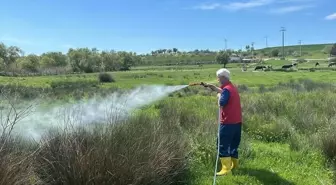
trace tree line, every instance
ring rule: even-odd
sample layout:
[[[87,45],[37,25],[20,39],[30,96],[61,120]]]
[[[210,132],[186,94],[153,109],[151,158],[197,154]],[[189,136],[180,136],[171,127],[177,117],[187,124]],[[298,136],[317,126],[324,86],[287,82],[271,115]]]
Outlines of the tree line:
[[[0,70],[4,73],[52,73],[75,72],[83,72],[88,73],[95,72],[129,70],[132,66],[147,65],[177,65],[182,64],[186,65],[191,64],[214,63],[227,64],[230,60],[230,56],[247,57],[254,57],[258,56],[275,57],[282,56],[281,51],[277,48],[269,50],[256,50],[252,47],[247,45],[244,50],[230,50],[232,49],[216,51],[204,50],[180,51],[176,48],[156,50],[146,54],[138,54],[134,52],[118,51],[111,50],[107,51],[99,51],[95,48],[75,48],[77,49],[70,48],[67,53],[57,52],[47,52],[40,55],[30,54],[25,56],[23,50],[16,46],[7,46],[3,43],[0,43]],[[327,48],[325,52],[330,52],[330,56],[336,56],[336,44]],[[296,55],[298,51],[287,50],[287,57],[289,54]]]
[[[132,66],[141,63],[142,57],[133,52],[117,51],[99,51],[95,48],[90,49],[88,48],[82,48],[74,49],[70,48],[66,54],[59,52],[47,52],[40,55],[30,54],[25,56],[23,50],[16,46],[7,46],[3,43],[0,43],[0,69],[2,72],[21,73],[56,72],[68,71],[69,72],[83,72],[88,73],[92,72],[107,71],[128,70]]]

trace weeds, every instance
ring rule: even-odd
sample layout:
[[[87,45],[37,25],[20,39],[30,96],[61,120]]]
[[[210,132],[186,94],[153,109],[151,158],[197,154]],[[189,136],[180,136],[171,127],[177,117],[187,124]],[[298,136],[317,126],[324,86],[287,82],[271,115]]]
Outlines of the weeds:
[[[199,176],[212,176],[216,153],[217,115],[216,94],[206,90],[197,90],[197,88],[187,88],[182,91],[174,94],[167,99],[141,109],[127,121],[97,124],[94,128],[78,128],[71,132],[67,131],[52,131],[44,137],[39,146],[18,140],[8,134],[2,133],[2,146],[0,152],[0,184],[128,184],[147,184],[151,185],[162,184],[187,184]],[[264,142],[288,143],[292,150],[301,151],[303,155],[320,149],[330,164],[335,165],[336,149],[336,137],[334,133],[335,126],[336,100],[334,87],[329,84],[317,83],[305,80],[296,82],[292,81],[286,84],[279,84],[274,87],[266,87],[254,89],[243,85],[240,86],[244,117],[243,126],[242,142],[239,149],[242,165],[255,158],[256,154],[251,144],[252,140],[260,140]],[[2,110],[11,110],[6,107]],[[145,75],[153,75],[149,73]]]
[[[100,127],[97,127],[91,132],[80,129],[73,133],[55,133],[48,136],[46,144],[42,148],[37,157],[40,167],[39,175],[44,182],[50,184],[117,184],[184,184],[185,176],[187,173],[187,168],[186,157],[187,153],[183,136],[177,133],[167,132],[167,125],[160,124],[159,120],[154,120],[149,118],[144,115],[140,116],[124,123],[115,124],[102,132]]]

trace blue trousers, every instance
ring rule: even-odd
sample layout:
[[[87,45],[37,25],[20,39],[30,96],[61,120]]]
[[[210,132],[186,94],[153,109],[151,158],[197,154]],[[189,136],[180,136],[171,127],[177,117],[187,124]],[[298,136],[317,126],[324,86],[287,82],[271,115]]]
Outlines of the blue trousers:
[[[219,157],[231,157],[239,159],[238,158],[238,149],[241,139],[241,125],[240,123],[238,124],[221,124],[220,127],[219,139],[220,143],[219,148]],[[217,147],[218,145],[218,137],[217,139]]]

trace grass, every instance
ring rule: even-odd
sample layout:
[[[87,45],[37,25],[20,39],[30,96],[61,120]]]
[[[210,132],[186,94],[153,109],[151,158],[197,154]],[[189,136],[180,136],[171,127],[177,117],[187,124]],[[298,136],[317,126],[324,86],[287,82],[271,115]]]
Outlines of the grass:
[[[176,85],[187,84],[194,81],[206,81],[211,82],[215,80],[214,75],[216,70],[222,66],[218,65],[209,65],[205,68],[201,68],[194,69],[182,68],[178,70],[159,69],[146,71],[142,70],[138,70],[129,72],[114,72],[110,73],[116,82],[110,83],[98,83],[98,73],[89,74],[67,75],[48,76],[30,77],[0,77],[0,84],[16,84],[31,87],[46,88],[50,88],[53,83],[62,83],[65,81],[75,83],[92,83],[97,82],[97,86],[107,88],[132,88],[141,84],[157,84]],[[253,72],[255,67],[251,67],[247,72],[243,72],[235,66],[238,64],[232,64],[227,66],[232,70],[232,79],[237,84],[242,84],[250,86],[268,85],[272,85],[280,82],[299,79],[302,78],[308,78],[317,81],[324,80],[322,81],[330,82],[334,81],[336,78],[333,71],[319,71],[311,72],[301,71],[288,73],[286,72],[274,72],[274,71],[265,73],[261,72]],[[275,69],[279,67],[281,61],[276,63],[271,61],[266,64],[275,64]]]
[[[171,94],[165,99],[137,109],[128,121],[97,124],[91,131],[85,127],[77,129],[72,133],[68,130],[50,131],[40,143],[16,140],[0,150],[1,161],[0,184],[131,184],[135,185],[142,184],[154,185],[159,184],[193,184],[200,185],[212,183],[216,155],[217,109],[215,93],[196,87],[189,87],[178,92]],[[335,111],[336,107],[336,87],[332,84],[336,78],[333,71],[265,72],[243,72],[235,66],[231,67],[233,82],[239,85],[243,109],[244,122],[240,155],[241,164],[239,169],[235,170],[232,176],[218,178],[217,184],[297,184],[312,185],[319,184],[330,185],[336,182],[335,172],[336,162],[336,145],[334,130],[336,123]],[[141,84],[185,84],[196,81],[215,82],[214,75],[218,65],[210,65],[200,69],[190,69],[186,67],[179,71],[166,69],[145,69],[127,72],[110,73],[115,82],[105,83],[98,83],[98,74],[70,75],[47,77],[6,77],[0,78],[3,83],[16,83],[27,86],[18,88],[7,87],[19,94],[31,94],[31,96],[25,95],[29,101],[35,94],[45,94],[49,99],[45,105],[70,96],[79,100],[97,95],[104,96],[119,89],[128,89]],[[18,163],[22,164],[24,171],[16,167]],[[1,146],[5,140],[0,140]]]
[[[266,185],[271,184],[292,185],[296,184],[301,185],[330,184],[333,183],[329,180],[331,175],[329,171],[325,170],[321,164],[323,161],[323,156],[316,151],[312,151],[304,156],[299,152],[291,151],[290,147],[286,144],[270,143],[265,143],[254,141],[251,146],[256,154],[255,158],[251,160],[247,160],[241,168],[234,171],[232,176],[226,177],[217,177],[218,181],[218,184],[226,184],[230,185],[243,184],[261,184]],[[212,180],[209,173],[209,177],[203,177],[196,180],[195,184],[211,184]]]

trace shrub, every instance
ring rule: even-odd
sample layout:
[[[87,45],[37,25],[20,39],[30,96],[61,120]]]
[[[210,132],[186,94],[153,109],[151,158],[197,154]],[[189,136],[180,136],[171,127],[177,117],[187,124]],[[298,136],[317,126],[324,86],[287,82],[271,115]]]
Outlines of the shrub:
[[[185,140],[181,134],[175,132],[171,132],[167,125],[162,124],[157,120],[144,116],[139,116],[124,123],[120,123],[104,127],[98,126],[91,131],[87,131],[83,129],[77,129],[72,133],[57,133],[51,134],[46,138],[45,143],[37,157],[40,166],[39,177],[47,184],[107,184],[111,185],[128,184],[180,184],[185,184],[187,171],[186,151]]]
[[[293,130],[293,129],[289,123],[284,119],[279,119],[273,120],[262,118],[262,116],[260,115],[255,115],[251,117],[253,118],[246,121],[244,129],[253,138],[268,142],[286,142],[289,137],[290,137]]]
[[[99,80],[101,83],[110,82],[115,82],[115,81],[111,74],[107,73],[100,73],[99,76]]]

